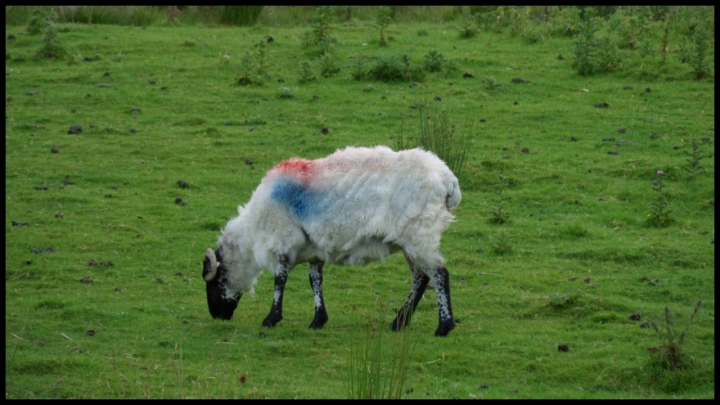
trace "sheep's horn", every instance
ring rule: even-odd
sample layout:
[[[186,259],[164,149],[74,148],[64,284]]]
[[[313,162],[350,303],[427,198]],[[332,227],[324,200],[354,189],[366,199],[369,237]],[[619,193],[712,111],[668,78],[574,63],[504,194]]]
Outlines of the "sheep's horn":
[[[207,274],[204,277],[205,281],[208,282],[214,279],[216,275],[217,271],[218,265],[215,253],[210,247],[205,252],[204,268],[203,273]]]

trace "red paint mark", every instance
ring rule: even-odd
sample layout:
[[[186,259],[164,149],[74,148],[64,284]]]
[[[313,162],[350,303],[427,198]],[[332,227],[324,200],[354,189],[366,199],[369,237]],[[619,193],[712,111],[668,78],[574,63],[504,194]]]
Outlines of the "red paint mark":
[[[303,182],[307,182],[307,181],[311,175],[316,163],[317,162],[303,159],[291,159],[282,162],[275,166],[271,171],[275,171],[284,174],[289,174],[298,177]]]

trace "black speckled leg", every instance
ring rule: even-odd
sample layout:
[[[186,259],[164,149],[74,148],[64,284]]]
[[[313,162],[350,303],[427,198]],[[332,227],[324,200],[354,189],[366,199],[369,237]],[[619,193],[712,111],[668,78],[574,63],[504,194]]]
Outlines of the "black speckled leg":
[[[430,272],[430,276],[433,280],[438,301],[439,319],[439,325],[435,333],[435,336],[447,336],[449,332],[455,328],[455,323],[453,317],[450,294],[449,272],[443,267]]]
[[[413,280],[410,293],[406,301],[402,307],[398,312],[396,317],[392,324],[392,331],[399,331],[408,325],[413,313],[417,306],[425,291],[429,281],[429,277],[418,268],[410,266],[413,273]]]
[[[283,256],[280,261],[275,271],[275,290],[273,303],[269,314],[263,321],[262,325],[266,327],[272,327],[274,326],[283,319],[282,314],[282,303],[284,290],[290,268],[290,266],[288,258]]]
[[[324,262],[312,262],[310,265],[310,271],[309,276],[310,284],[314,294],[315,312],[315,317],[309,327],[311,329],[321,329],[327,321],[328,317],[325,306],[322,292],[322,288],[323,274],[322,276]]]

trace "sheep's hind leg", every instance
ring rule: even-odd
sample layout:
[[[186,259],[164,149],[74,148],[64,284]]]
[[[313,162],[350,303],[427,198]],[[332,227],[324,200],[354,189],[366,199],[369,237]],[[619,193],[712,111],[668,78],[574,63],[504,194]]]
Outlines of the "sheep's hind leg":
[[[322,273],[323,269],[323,262],[312,262],[310,265],[310,271],[309,275],[310,283],[314,295],[315,309],[315,315],[314,319],[309,326],[310,329],[321,329],[328,320],[328,316],[326,310],[322,293],[322,285],[323,277]]]
[[[411,266],[413,274],[413,280],[410,294],[402,307],[398,312],[396,317],[392,324],[392,331],[399,331],[408,325],[411,317],[425,291],[429,281],[429,277],[419,269]]]
[[[449,332],[455,328],[455,323],[453,317],[450,295],[449,274],[447,270],[443,267],[428,272],[434,283],[438,301],[439,321],[439,325],[435,333],[435,336],[446,336]]]
[[[269,314],[262,323],[263,326],[268,327],[272,327],[274,326],[283,319],[282,314],[282,303],[284,290],[290,267],[288,258],[283,256],[280,261],[275,271],[275,290],[273,303]]]

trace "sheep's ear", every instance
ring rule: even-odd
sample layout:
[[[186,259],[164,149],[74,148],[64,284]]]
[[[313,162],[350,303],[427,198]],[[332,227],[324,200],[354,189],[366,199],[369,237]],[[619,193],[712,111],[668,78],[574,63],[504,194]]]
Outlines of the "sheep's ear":
[[[208,282],[214,279],[217,273],[217,269],[219,265],[216,258],[215,252],[210,248],[205,251],[205,257],[203,267],[203,272],[205,281]]]

